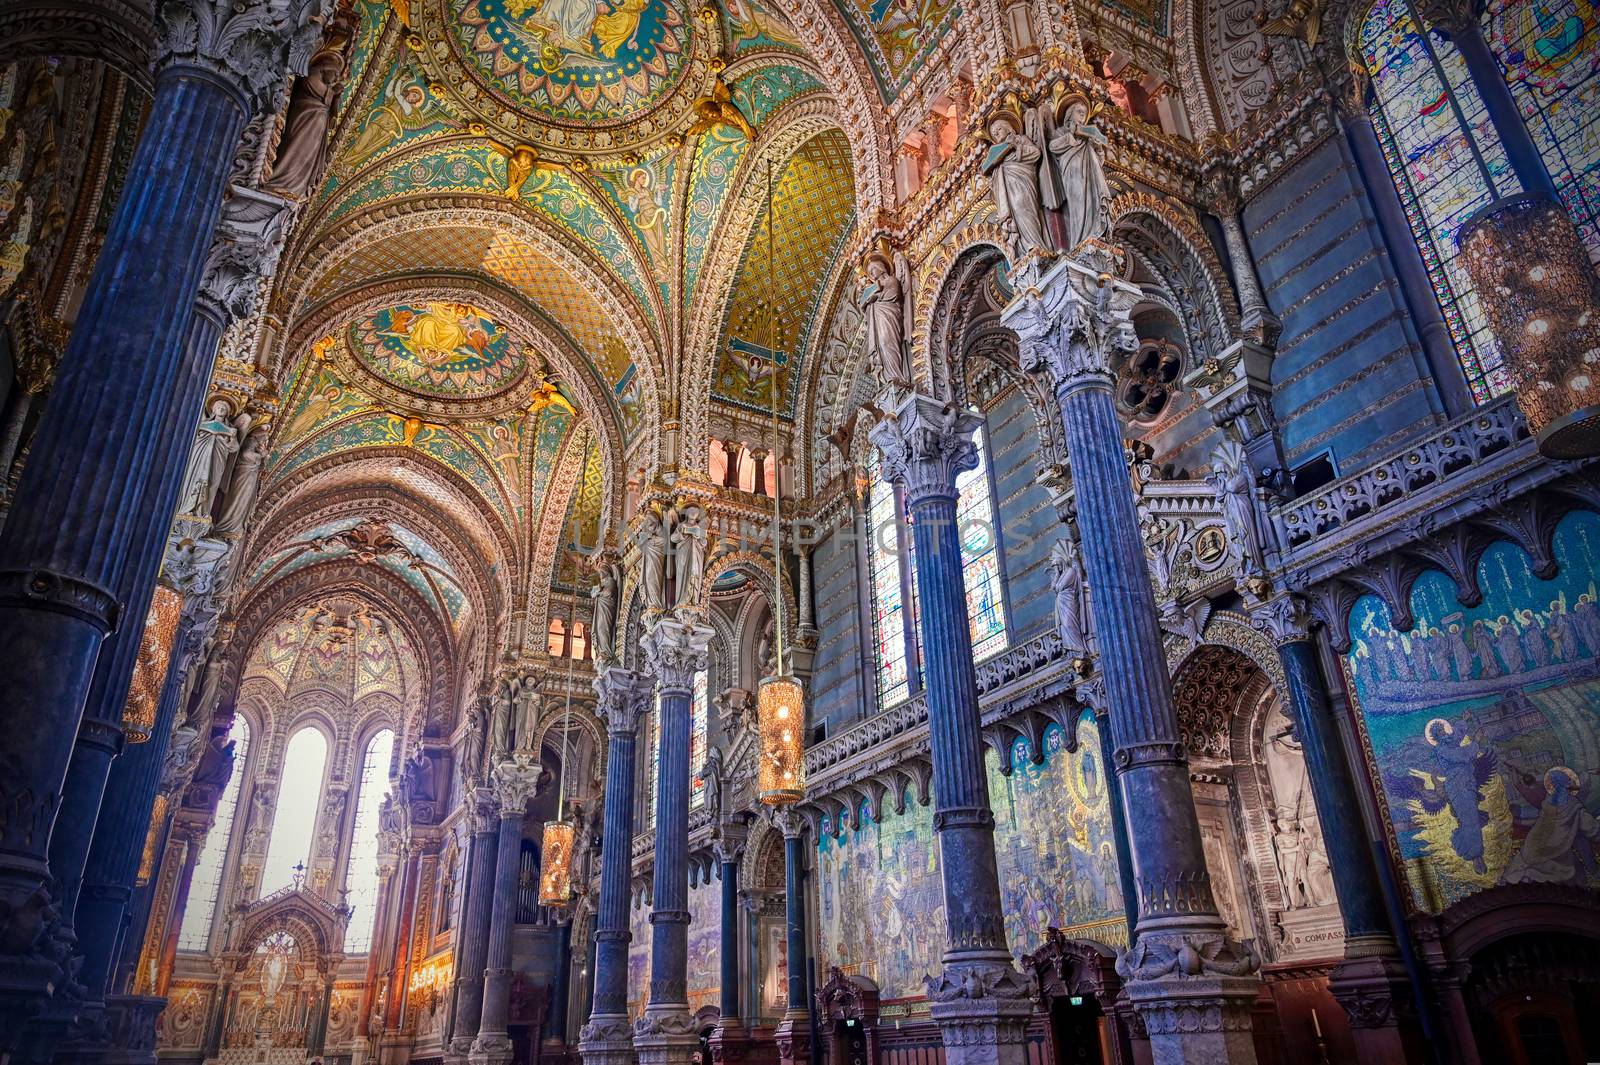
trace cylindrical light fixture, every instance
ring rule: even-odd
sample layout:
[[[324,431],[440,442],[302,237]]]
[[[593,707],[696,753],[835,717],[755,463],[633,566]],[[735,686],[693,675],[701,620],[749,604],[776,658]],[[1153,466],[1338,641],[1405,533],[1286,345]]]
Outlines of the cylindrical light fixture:
[[[182,595],[167,586],[158,584],[152,596],[121,725],[129,743],[143,743],[151,738],[161,691],[164,685],[183,602]]]
[[[770,805],[785,805],[800,801],[804,796],[803,737],[805,713],[803,689],[799,679],[781,674],[762,679],[758,692],[758,716],[760,745],[758,787],[760,801]]]
[[[1600,455],[1600,280],[1574,225],[1560,205],[1540,195],[1523,194],[1498,199],[1468,219],[1459,234],[1460,253],[1514,382],[1519,405],[1542,454],[1561,460]]]
[[[559,907],[567,905],[571,899],[571,877],[575,827],[570,820],[549,821],[544,826],[541,848],[541,871],[539,893],[539,905]]]

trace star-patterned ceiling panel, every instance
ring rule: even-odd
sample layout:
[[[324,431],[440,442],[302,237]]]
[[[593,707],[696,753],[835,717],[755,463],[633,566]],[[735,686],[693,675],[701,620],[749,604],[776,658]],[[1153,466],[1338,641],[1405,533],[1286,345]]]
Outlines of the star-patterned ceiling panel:
[[[772,238],[770,244],[764,212],[751,236],[735,285],[725,327],[713,389],[718,399],[760,412],[770,409],[774,372],[784,415],[792,416],[800,376],[794,363],[795,353],[803,351],[814,324],[826,274],[854,223],[853,185],[848,144],[842,133],[832,129],[807,141],[776,174],[772,206]],[[771,326],[773,316],[779,325],[775,333]]]
[[[499,235],[490,228],[457,226],[435,226],[390,237],[360,249],[346,256],[319,278],[306,297],[307,303],[317,304],[348,288],[376,279],[426,270],[438,273],[471,273],[480,267],[491,244]]]

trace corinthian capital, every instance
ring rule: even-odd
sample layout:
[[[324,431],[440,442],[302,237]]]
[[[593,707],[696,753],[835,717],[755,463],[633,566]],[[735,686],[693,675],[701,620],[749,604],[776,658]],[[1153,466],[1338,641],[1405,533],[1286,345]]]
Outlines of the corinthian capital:
[[[1138,342],[1129,313],[1141,294],[1137,287],[1113,277],[1108,268],[1114,265],[1111,248],[1093,247],[1076,259],[1063,259],[1034,286],[1024,289],[1002,314],[1002,322],[1019,337],[1019,362],[1024,371],[1048,374],[1055,389],[1083,383],[1110,382],[1116,357],[1136,350]]]
[[[224,204],[215,239],[207,258],[200,296],[213,302],[224,316],[236,319],[247,317],[253,309],[264,282],[275,270],[283,245],[289,204],[278,197],[241,186],[234,186]]]
[[[600,716],[605,721],[608,733],[623,734],[635,732],[640,714],[647,707],[653,686],[648,679],[634,671],[614,667],[603,670],[594,682]]]
[[[200,68],[236,88],[253,114],[274,109],[288,73],[303,73],[334,0],[157,0],[155,63],[157,74],[175,67]]]
[[[954,496],[956,474],[976,468],[978,460],[974,434],[983,421],[979,415],[916,393],[908,393],[868,435],[881,452],[883,476],[905,489],[909,502],[931,495]]]
[[[520,751],[496,767],[494,783],[496,795],[500,801],[501,818],[521,818],[528,803],[537,793],[542,767],[530,752]]]
[[[653,623],[642,643],[649,671],[662,690],[692,690],[694,674],[707,667],[709,641],[714,631],[708,626],[672,617],[665,617]]]

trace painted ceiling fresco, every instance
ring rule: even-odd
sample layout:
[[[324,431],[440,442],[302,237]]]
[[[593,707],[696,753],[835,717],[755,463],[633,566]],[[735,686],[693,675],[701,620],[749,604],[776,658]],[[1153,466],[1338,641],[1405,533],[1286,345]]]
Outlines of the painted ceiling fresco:
[[[884,104],[892,103],[917,72],[937,50],[942,40],[955,24],[959,11],[957,0],[836,0],[857,42],[866,56]]]
[[[727,402],[757,411],[770,411],[775,376],[783,415],[792,416],[800,379],[791,365],[794,353],[804,350],[823,292],[818,273],[836,260],[841,242],[850,233],[855,214],[847,143],[841,133],[830,130],[807,141],[774,176],[771,244],[763,217],[757,220],[740,268],[718,352],[718,368],[712,384],[716,395]]]
[[[481,398],[501,394],[520,382],[528,368],[528,355],[504,327],[478,308],[466,304],[435,301],[419,306],[404,304],[364,315],[350,326],[349,342],[361,366],[382,380],[399,388],[447,398]]]
[[[386,694],[402,701],[419,689],[420,667],[416,653],[400,628],[382,613],[361,602],[342,597],[334,597],[299,609],[272,627],[251,654],[243,676],[268,680],[281,692],[291,695],[314,690],[326,691],[350,705],[375,694]]]

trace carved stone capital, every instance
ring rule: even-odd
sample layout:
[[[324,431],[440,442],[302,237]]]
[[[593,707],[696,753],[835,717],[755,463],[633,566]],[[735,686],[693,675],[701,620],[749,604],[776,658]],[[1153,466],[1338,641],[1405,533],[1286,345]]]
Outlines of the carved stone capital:
[[[781,833],[786,840],[799,837],[803,834],[807,826],[807,820],[794,806],[782,805],[772,807],[772,823]]]
[[[1299,596],[1286,594],[1263,604],[1251,613],[1252,626],[1267,636],[1280,646],[1309,639],[1314,619],[1305,601]]]
[[[499,816],[499,808],[495,790],[487,787],[480,787],[472,790],[469,795],[466,812],[470,831],[476,835],[497,831]]]
[[[1105,247],[1091,246],[1086,254],[1060,261],[1033,286],[1024,289],[1002,313],[1002,322],[1018,336],[1019,363],[1025,371],[1047,375],[1056,390],[1089,384],[1111,384],[1115,360],[1137,349],[1138,342],[1129,313],[1141,295],[1137,287],[1115,278],[1109,268],[1115,265]]]
[[[519,751],[496,767],[494,777],[494,789],[500,804],[500,815],[502,819],[514,817],[520,820],[528,803],[537,793],[542,768],[530,752]]]
[[[709,642],[714,632],[709,626],[685,621],[675,617],[662,617],[654,622],[641,642],[650,674],[654,677],[660,690],[692,691],[694,675],[707,667]]]
[[[957,474],[977,468],[978,459],[974,436],[983,419],[979,415],[917,393],[907,393],[870,432],[870,438],[882,455],[884,476],[904,489],[910,503],[929,496],[955,497]]]
[[[597,709],[610,734],[630,734],[636,731],[639,715],[648,707],[652,689],[650,680],[639,673],[617,667],[603,669],[594,682],[598,705]]]
[[[1027,1027],[1033,1011],[1033,1000],[1029,981],[1005,961],[975,961],[948,965],[939,976],[924,978],[933,1018],[939,1026],[947,1055],[959,1061],[981,1057],[993,1061],[993,1048],[1000,1046],[1021,1046],[1025,1044]]]
[[[242,186],[234,185],[224,203],[215,239],[207,258],[199,298],[214,305],[221,317],[238,320],[247,317],[254,308],[264,282],[275,270],[282,249],[290,207],[286,200]]]
[[[303,73],[334,0],[156,0],[154,65],[158,75],[177,68],[199,69],[232,87],[252,114],[276,109],[287,75]]]

